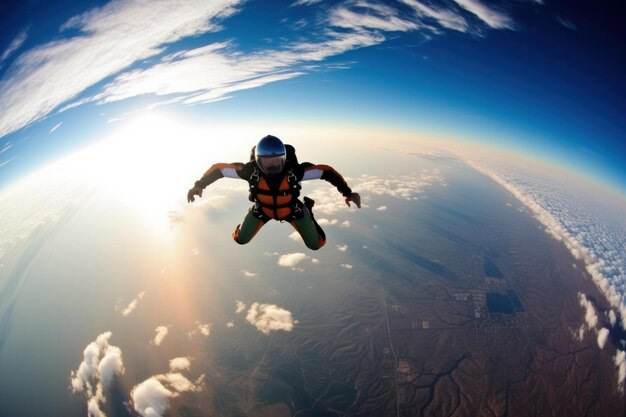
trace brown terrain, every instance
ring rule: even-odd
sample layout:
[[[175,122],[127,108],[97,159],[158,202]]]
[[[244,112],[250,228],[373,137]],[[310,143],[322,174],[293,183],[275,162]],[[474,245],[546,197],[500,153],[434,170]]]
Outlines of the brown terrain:
[[[578,301],[578,292],[585,293],[601,312],[608,307],[579,262],[560,243],[550,238],[539,224],[513,197],[480,175],[460,166],[447,176],[448,186],[428,194],[428,198],[397,203],[393,213],[383,218],[364,212],[365,221],[353,225],[345,240],[351,251],[353,270],[315,268],[305,273],[278,277],[283,289],[281,303],[299,320],[293,331],[261,335],[249,326],[238,326],[227,334],[217,330],[209,347],[208,392],[174,411],[181,415],[194,415],[194,410],[209,410],[210,415],[259,416],[624,416],[625,398],[617,384],[617,371],[612,361],[615,349],[610,340],[603,350],[599,349],[594,332],[586,331],[582,340],[576,337],[585,313]],[[346,260],[337,253],[337,266]]]

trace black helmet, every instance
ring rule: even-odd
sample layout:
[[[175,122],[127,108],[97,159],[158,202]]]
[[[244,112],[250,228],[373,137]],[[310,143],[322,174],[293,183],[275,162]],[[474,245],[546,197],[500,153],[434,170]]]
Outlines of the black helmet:
[[[278,138],[271,135],[267,135],[258,142],[255,149],[255,160],[259,168],[264,173],[271,176],[279,174],[282,172],[285,166],[286,158],[286,150],[282,141]]]

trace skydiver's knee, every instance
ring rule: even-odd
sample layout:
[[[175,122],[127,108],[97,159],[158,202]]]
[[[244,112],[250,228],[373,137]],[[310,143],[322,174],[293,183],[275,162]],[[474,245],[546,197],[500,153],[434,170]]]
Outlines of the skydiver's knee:
[[[233,232],[232,237],[235,242],[241,245],[247,244],[251,239],[252,238],[247,238],[247,239],[240,235],[240,226],[242,225],[237,225],[236,229]]]

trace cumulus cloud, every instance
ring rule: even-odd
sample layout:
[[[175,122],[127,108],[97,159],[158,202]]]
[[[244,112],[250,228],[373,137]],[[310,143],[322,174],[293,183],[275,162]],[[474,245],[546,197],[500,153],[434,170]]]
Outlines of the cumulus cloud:
[[[90,416],[105,416],[104,412],[101,410],[101,406],[106,402],[105,389],[110,387],[115,376],[123,374],[125,370],[123,363],[121,350],[117,347],[109,344],[109,340],[112,336],[112,332],[106,332],[99,335],[96,340],[87,345],[83,352],[83,360],[79,365],[78,369],[70,372],[70,389],[75,393],[81,393],[85,395]]]
[[[381,206],[380,206],[375,210],[380,211],[385,211],[387,210],[387,206],[383,205]]]
[[[187,370],[187,372],[190,368],[190,358],[186,357],[178,357],[171,360],[170,361],[170,370],[173,372]]]
[[[255,326],[258,330],[267,335],[271,332],[280,330],[285,331],[292,331],[294,324],[298,322],[293,320],[291,312],[275,305],[271,304],[261,304],[257,302],[253,303],[248,311],[246,318],[248,322]]]
[[[297,241],[301,240],[301,236],[300,235],[296,230],[289,235],[290,240],[291,239]]]
[[[203,323],[199,321],[195,321],[195,328],[187,334],[190,337],[198,333],[206,337],[210,336],[211,327],[213,326],[209,323]]]
[[[615,355],[613,359],[616,366],[618,370],[618,385],[623,393],[624,383],[626,376],[626,352],[618,350]]]
[[[305,259],[310,258],[306,254],[302,253],[293,253],[289,254],[281,255],[278,260],[278,265],[285,267],[293,268]]]
[[[180,357],[170,360],[170,372],[152,376],[133,387],[130,393],[134,409],[143,417],[160,417],[164,416],[168,408],[170,399],[174,398],[184,392],[197,392],[202,390],[202,382],[205,374],[201,375],[194,383],[181,373],[176,371],[190,371],[190,358]]]
[[[346,228],[350,227],[350,223],[347,219],[346,221],[342,222],[340,226],[340,227],[345,228]]]
[[[568,189],[565,196],[563,189],[550,189],[545,180],[534,179],[528,174],[521,175],[514,172],[507,171],[489,164],[472,160],[467,163],[502,186],[520,201],[544,227],[545,232],[564,245],[576,259],[582,260],[585,264],[585,268],[596,286],[615,310],[620,313],[622,327],[626,329],[626,308],[623,291],[620,291],[626,281],[626,239],[623,234],[616,233],[615,224],[622,224],[622,219],[612,217],[613,210],[596,214],[583,206],[589,198],[585,195],[577,196],[576,188]],[[558,184],[563,188],[564,184]]]
[[[133,312],[136,308],[139,302],[143,297],[145,295],[145,291],[140,293],[128,304],[128,305],[122,312],[122,316],[127,316]]]
[[[165,326],[159,326],[155,329],[156,333],[156,334],[152,342],[154,345],[159,346],[167,335],[168,333],[168,328]]]
[[[343,252],[347,251],[348,247],[348,245],[344,244],[342,245],[336,245],[337,249],[342,252]]]
[[[354,267],[350,264],[341,264],[340,266],[346,269],[351,269]]]
[[[597,342],[600,349],[603,349],[606,343],[607,339],[609,335],[609,329],[605,328],[603,328],[598,331]]]
[[[595,329],[598,322],[598,317],[595,308],[591,302],[587,299],[586,295],[582,293],[578,293],[579,301],[580,305],[585,309],[585,321],[589,329]]]
[[[134,408],[142,417],[156,417],[163,416],[167,407],[169,404],[169,398],[176,396],[173,392],[164,387],[162,383],[156,378],[152,377],[142,382],[133,388],[131,392],[131,396]]]
[[[235,313],[238,314],[242,313],[246,308],[246,304],[243,302],[239,300],[236,300],[236,308]]]

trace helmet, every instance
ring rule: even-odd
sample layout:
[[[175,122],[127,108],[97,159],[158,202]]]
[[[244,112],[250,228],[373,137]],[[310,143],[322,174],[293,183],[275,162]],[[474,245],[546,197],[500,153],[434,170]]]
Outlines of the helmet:
[[[255,149],[255,160],[260,170],[267,175],[272,176],[279,174],[282,172],[285,166],[286,158],[286,150],[282,141],[278,138],[271,135],[267,135],[258,142]]]

